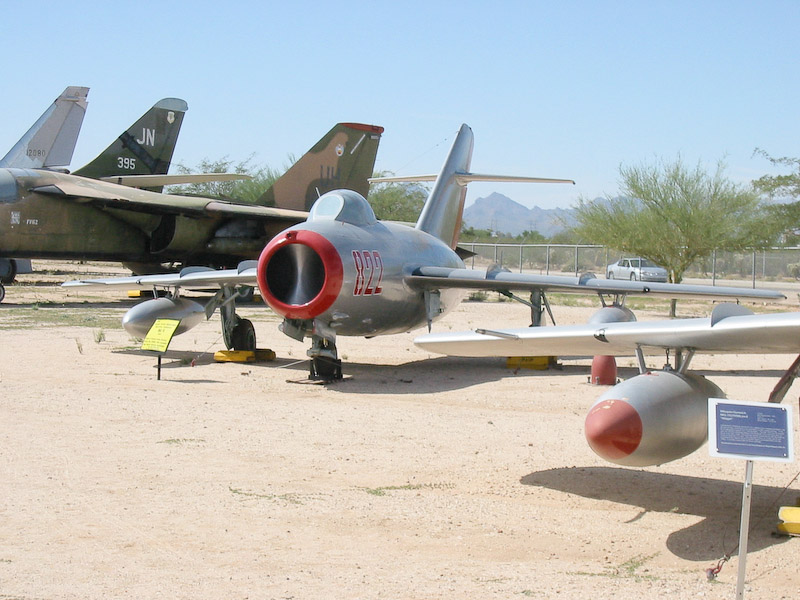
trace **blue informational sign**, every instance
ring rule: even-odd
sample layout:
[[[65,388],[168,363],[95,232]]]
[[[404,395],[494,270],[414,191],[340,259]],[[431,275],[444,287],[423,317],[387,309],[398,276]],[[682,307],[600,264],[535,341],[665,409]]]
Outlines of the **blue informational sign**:
[[[721,456],[751,460],[767,460],[783,462],[791,462],[793,458],[793,436],[791,407],[761,402],[744,402],[710,398],[709,403],[709,453],[713,456]]]

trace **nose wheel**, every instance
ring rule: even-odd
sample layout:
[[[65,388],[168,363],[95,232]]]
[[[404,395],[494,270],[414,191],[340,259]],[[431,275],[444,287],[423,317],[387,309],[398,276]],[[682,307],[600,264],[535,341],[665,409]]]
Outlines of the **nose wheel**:
[[[309,379],[315,381],[323,381],[328,382],[339,381],[343,379],[341,364],[334,340],[315,335],[312,335],[312,348],[308,350],[308,354],[311,359],[310,366]]]
[[[341,364],[341,360],[337,359],[333,359],[325,356],[317,356],[311,358],[309,379],[316,381],[338,381],[343,379]]]

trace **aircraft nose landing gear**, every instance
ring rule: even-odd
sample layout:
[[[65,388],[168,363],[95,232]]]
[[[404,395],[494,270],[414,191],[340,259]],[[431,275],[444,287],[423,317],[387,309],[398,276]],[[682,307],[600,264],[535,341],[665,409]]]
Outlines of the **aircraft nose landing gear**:
[[[310,366],[309,379],[315,381],[320,381],[331,382],[343,380],[341,364],[334,341],[316,335],[312,337],[312,348],[308,350],[308,354],[311,359]]]
[[[328,382],[339,381],[343,379],[341,364],[341,360],[323,356],[311,357],[309,379],[316,381],[324,381]]]

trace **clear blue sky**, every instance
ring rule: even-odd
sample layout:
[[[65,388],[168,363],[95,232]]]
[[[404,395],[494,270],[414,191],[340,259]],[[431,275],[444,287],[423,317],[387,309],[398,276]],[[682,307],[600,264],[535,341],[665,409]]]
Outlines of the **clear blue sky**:
[[[0,30],[4,83],[0,101],[0,154],[5,153],[67,84],[91,86],[88,111],[73,161],[74,168],[89,161],[160,97],[181,97],[190,104],[174,159],[192,166],[204,157],[242,159],[255,152],[257,163],[281,168],[290,153],[298,157],[337,121],[358,121],[385,126],[376,168],[403,174],[436,173],[461,122],[469,123],[476,136],[472,170],[492,173],[574,178],[578,186],[473,184],[467,201],[497,190],[528,206],[569,207],[579,195],[587,198],[616,193],[619,164],[636,164],[680,155],[692,165],[701,159],[710,169],[725,157],[728,177],[743,183],[775,169],[752,153],[757,146],[776,156],[800,156],[800,1],[696,1],[434,2],[235,2],[73,2],[57,3],[5,2]]]

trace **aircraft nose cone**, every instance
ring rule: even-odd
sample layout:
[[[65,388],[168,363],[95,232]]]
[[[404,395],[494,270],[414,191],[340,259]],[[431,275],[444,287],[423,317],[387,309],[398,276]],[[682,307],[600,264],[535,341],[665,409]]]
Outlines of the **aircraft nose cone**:
[[[607,399],[593,406],[585,421],[585,435],[592,450],[601,457],[611,462],[616,462],[629,456],[637,449],[641,441],[643,429],[640,414],[625,400]]]

